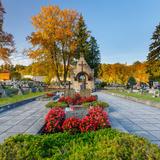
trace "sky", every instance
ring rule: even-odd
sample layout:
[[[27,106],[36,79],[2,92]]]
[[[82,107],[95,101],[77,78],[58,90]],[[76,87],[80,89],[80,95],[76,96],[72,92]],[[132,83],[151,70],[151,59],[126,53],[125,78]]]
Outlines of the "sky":
[[[160,21],[160,0],[1,0],[4,6],[7,13],[5,15],[4,30],[14,35],[16,46],[18,52],[17,54],[14,55],[14,63],[27,64],[31,62],[25,57],[21,57],[18,53],[21,53],[22,50],[29,47],[26,37],[32,32],[35,31],[31,23],[31,17],[39,13],[41,6],[52,5],[59,5],[61,9],[67,8],[76,10],[83,15],[87,26],[91,33],[97,40],[101,54],[102,63],[126,63],[131,64],[137,60],[141,61],[145,61],[148,53],[148,49],[151,42],[151,37],[156,25],[158,25]]]

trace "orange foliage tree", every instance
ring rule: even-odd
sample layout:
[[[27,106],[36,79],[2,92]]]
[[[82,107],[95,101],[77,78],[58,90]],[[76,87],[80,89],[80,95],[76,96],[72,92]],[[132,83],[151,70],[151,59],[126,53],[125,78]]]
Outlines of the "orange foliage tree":
[[[140,63],[135,63],[131,66],[132,74],[133,72],[133,77],[135,77],[136,81],[139,82],[148,83],[149,81],[149,73],[147,73],[147,64],[145,61],[144,63],[138,62]]]
[[[66,82],[70,67],[70,65],[74,58],[77,45],[76,34],[77,25],[79,17],[79,15],[76,11],[67,9],[62,10],[57,6],[48,6],[46,7],[42,7],[40,13],[37,15],[32,17],[32,23],[35,29],[35,32],[31,34],[28,38],[28,41],[32,44],[32,48],[30,49],[28,53],[29,57],[33,59],[36,63],[46,64],[50,66],[55,74],[59,82],[62,84],[62,82]],[[45,67],[42,64],[41,67]]]
[[[9,58],[12,52],[13,53],[15,50],[13,38],[13,36],[12,35],[7,33],[3,31],[3,15],[5,12],[5,11],[3,7],[1,1],[0,4],[0,59],[4,61],[6,63],[11,63]]]
[[[140,63],[141,62],[137,63],[132,64],[134,65],[118,64],[120,63],[112,64],[101,64],[99,75],[99,78],[103,81],[109,83],[126,84],[127,84],[129,77],[133,77],[135,78],[137,82],[141,82],[146,83],[149,81],[149,74],[147,72],[147,65],[144,61],[144,63]]]
[[[121,64],[118,63],[114,64],[102,64],[100,68],[99,77],[99,78],[105,82],[110,83],[126,84],[128,80],[130,73],[129,66],[128,66],[124,64]]]

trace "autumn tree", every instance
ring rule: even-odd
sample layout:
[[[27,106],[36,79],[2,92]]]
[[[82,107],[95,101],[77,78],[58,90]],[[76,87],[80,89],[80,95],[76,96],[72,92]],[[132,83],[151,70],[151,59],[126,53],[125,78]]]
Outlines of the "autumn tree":
[[[66,9],[62,10],[57,6],[49,6],[45,7],[42,7],[40,13],[37,15],[32,17],[32,23],[35,29],[35,32],[31,34],[28,38],[28,40],[32,45],[32,50],[31,48],[28,54],[33,60],[38,63],[41,63],[43,68],[43,64],[46,64],[51,67],[57,78],[60,83],[62,84],[62,82],[66,82],[70,67],[71,62],[75,56],[77,45],[76,33],[79,16],[77,12],[73,10]]]
[[[153,81],[156,80],[154,81],[159,81],[160,83],[160,61],[156,61],[153,63],[148,62],[147,69],[147,70],[149,74],[149,79]]]
[[[126,84],[128,83],[128,79],[131,77],[132,77],[138,82],[148,83],[149,81],[149,74],[147,72],[147,64],[146,62],[142,63],[141,62],[137,62],[132,65],[120,64],[119,63],[113,64],[101,64],[99,75],[99,78],[105,82],[109,83]]]
[[[124,64],[121,64],[118,63],[114,64],[102,64],[100,68],[100,71],[99,78],[105,82],[110,83],[125,84],[127,84],[128,79],[130,75],[130,73],[129,66],[128,66]]]
[[[141,62],[138,62],[134,63],[131,67],[132,76],[137,80],[135,81],[139,82],[148,83],[149,81],[149,73],[147,73],[147,63],[146,62],[142,63]]]
[[[0,3],[0,59],[2,60],[6,63],[10,63],[10,59],[9,58],[12,52],[13,53],[15,50],[14,44],[13,37],[12,35],[7,33],[3,31],[3,15],[5,12],[1,2]]]

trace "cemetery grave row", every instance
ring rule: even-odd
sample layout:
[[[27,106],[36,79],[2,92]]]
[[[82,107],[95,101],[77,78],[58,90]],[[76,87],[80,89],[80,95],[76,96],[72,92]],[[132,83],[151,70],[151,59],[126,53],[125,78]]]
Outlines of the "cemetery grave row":
[[[10,97],[16,95],[23,95],[29,93],[37,92],[41,92],[45,90],[46,85],[45,84],[41,82],[27,81],[8,81],[6,82],[0,82],[0,98],[5,97]]]

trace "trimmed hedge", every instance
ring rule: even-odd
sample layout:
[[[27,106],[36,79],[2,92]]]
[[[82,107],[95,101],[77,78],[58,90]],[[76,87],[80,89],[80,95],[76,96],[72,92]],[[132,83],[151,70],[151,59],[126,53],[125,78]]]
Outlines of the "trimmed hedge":
[[[122,133],[112,129],[104,129],[94,132],[90,132],[81,134],[71,135],[64,133],[60,133],[48,135],[20,135],[12,137],[6,140],[0,147],[0,159],[3,160],[42,160],[40,159],[47,160],[84,160],[82,159],[89,160],[129,160],[160,160],[160,150],[157,146],[150,143],[146,140],[133,135],[125,134],[127,133]]]
[[[94,107],[98,107],[96,106],[104,108],[109,107],[109,104],[105,102],[99,101],[95,101],[93,102],[87,102],[82,104],[84,107],[89,108],[90,106]]]
[[[64,108],[68,107],[68,104],[65,102],[54,102],[52,101],[46,104],[47,109],[48,108],[52,108],[59,107]]]

